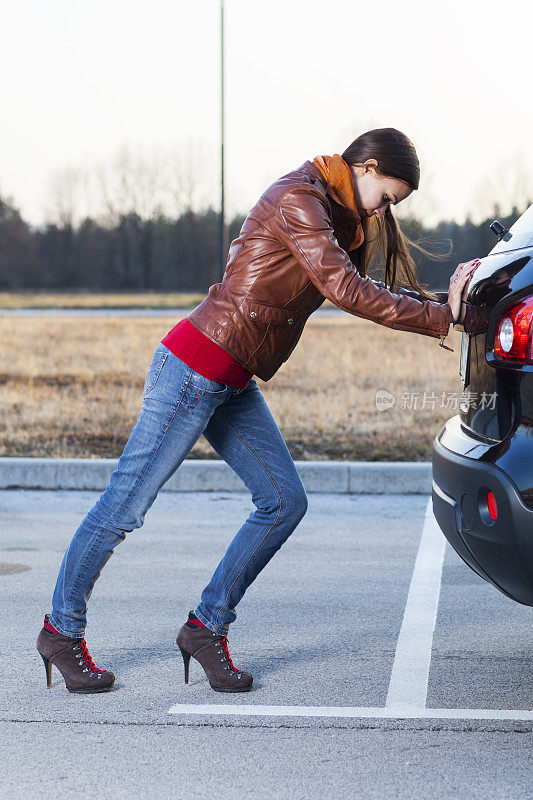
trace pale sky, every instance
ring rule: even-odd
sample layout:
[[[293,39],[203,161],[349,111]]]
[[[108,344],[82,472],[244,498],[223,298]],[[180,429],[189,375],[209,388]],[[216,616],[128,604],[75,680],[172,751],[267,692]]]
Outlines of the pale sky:
[[[355,137],[369,128],[395,126],[414,142],[421,164],[421,188],[398,208],[398,215],[411,209],[430,225],[437,219],[463,219],[466,211],[500,199],[504,203],[532,186],[531,31],[524,2],[453,1],[438,5],[424,0],[401,0],[362,3],[345,0],[269,0],[265,3],[225,0],[225,119],[226,217],[247,212],[270,182],[318,154],[341,153]],[[153,0],[149,3],[135,0],[13,0],[3,2],[0,29],[1,110],[0,193],[11,195],[28,222],[39,223],[46,219],[57,174],[65,169],[94,171],[115,158],[121,147],[144,153],[203,153],[210,203],[218,208],[220,113],[219,0]]]

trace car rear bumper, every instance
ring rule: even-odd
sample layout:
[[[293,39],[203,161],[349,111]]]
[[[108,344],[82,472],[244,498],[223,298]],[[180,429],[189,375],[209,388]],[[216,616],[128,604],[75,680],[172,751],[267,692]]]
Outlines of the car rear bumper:
[[[469,449],[462,446],[452,450],[445,446],[447,423],[435,439],[433,445],[433,467],[432,498],[434,515],[446,538],[458,554],[475,572],[498,588],[503,594],[520,603],[533,606],[533,510],[525,506],[514,484],[505,472],[491,463],[467,456],[457,450]],[[492,521],[486,509],[487,491],[492,491],[496,499],[498,512],[496,520]],[[457,443],[457,418],[449,421],[454,429],[450,441]],[[463,445],[469,442],[472,451],[477,444],[462,430]]]

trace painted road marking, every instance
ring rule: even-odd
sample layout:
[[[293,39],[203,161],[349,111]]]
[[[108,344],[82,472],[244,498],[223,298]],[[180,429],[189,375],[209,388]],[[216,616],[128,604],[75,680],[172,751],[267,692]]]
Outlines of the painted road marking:
[[[414,708],[410,707],[359,707],[293,706],[242,705],[220,704],[216,705],[204,704],[175,704],[169,710],[168,714],[185,715],[222,715],[309,717],[377,718],[416,719],[446,719],[491,720],[533,720],[533,710],[493,709]]]
[[[437,615],[446,540],[435,519],[432,507],[432,499],[430,496],[426,509],[423,529],[410,585],[408,596],[398,640],[385,707],[412,707],[416,709],[425,708],[426,703],[433,637]]]

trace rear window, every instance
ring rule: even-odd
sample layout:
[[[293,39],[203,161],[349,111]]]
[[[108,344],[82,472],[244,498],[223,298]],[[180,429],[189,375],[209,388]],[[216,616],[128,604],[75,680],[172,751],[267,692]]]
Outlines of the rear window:
[[[533,246],[533,203],[527,209],[510,228],[506,238],[499,241],[490,252],[490,254],[497,253]]]

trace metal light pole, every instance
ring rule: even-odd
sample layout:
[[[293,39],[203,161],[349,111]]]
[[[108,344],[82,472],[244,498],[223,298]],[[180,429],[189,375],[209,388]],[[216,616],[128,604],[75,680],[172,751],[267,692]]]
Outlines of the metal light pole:
[[[221,64],[221,85],[220,89],[221,99],[221,189],[220,212],[219,243],[219,266],[220,280],[222,280],[226,264],[227,242],[225,220],[224,197],[224,0],[220,0],[220,42]]]

